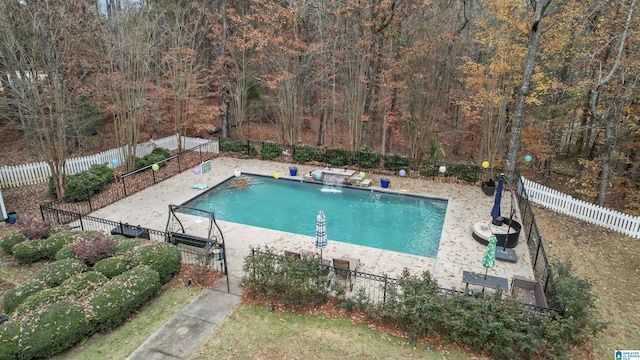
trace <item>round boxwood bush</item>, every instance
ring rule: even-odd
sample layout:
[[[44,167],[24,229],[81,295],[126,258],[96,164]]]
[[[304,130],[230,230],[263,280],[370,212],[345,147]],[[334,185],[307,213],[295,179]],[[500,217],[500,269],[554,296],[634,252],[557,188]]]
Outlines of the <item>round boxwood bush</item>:
[[[14,359],[18,358],[17,351],[18,347],[19,335],[20,329],[18,324],[14,321],[8,321],[0,326],[0,359]]]
[[[164,284],[170,281],[172,277],[180,271],[181,261],[181,255],[178,248],[168,243],[160,242],[153,242],[148,245],[136,248],[133,252],[133,257],[132,266],[142,265],[146,265],[159,273],[162,284]]]
[[[102,285],[108,282],[108,278],[102,274],[94,271],[81,273],[71,277],[64,281],[60,286],[50,289],[44,289],[28,297],[21,305],[16,308],[15,313],[21,315],[37,309],[66,299],[78,302],[83,298],[90,295]]]
[[[27,240],[27,238],[23,231],[19,230],[15,230],[0,238],[0,248],[7,254],[11,255],[13,246],[18,244]]]
[[[48,259],[55,260],[56,258],[56,253],[63,247],[73,242],[74,241],[73,232],[68,230],[66,231],[59,231],[51,235],[47,238],[39,242],[41,252],[44,257]]]
[[[121,324],[136,310],[155,296],[158,292],[161,286],[158,272],[145,266],[139,266],[115,277],[95,292],[89,303],[93,310],[94,315],[94,319],[92,327],[92,332],[97,332],[110,329]]]
[[[84,339],[89,331],[89,324],[87,315],[83,306],[79,303],[67,302],[58,302],[31,316],[16,319],[15,323],[19,326],[11,326],[8,331],[2,332],[2,337],[17,339],[14,344],[14,354],[8,358],[24,359],[47,358],[71,347]]]
[[[118,240],[118,244],[114,252],[114,256],[126,254],[131,252],[136,247],[147,243],[149,240],[145,240],[136,238],[129,238],[117,239],[114,235],[114,239]]]
[[[87,270],[87,266],[78,260],[70,259],[58,261],[48,264],[36,274],[36,279],[40,280],[47,284],[50,287],[54,287],[59,285],[70,277],[83,272]]]
[[[128,257],[123,255],[121,256],[116,256],[109,258],[101,260],[94,265],[94,271],[102,274],[108,278],[113,278],[113,277],[121,274],[129,269],[131,264],[131,259]]]
[[[73,250],[73,244],[74,243],[63,246],[59,251],[56,252],[55,256],[55,260],[73,259],[77,259],[77,258],[74,251]]]
[[[40,291],[47,288],[47,286],[43,281],[34,280],[29,282],[19,285],[7,291],[2,300],[4,311],[5,313],[10,314],[22,303],[31,295]]]
[[[11,248],[13,256],[18,263],[23,264],[27,264],[35,262],[46,258],[40,249],[40,240],[27,240],[29,241],[24,241],[15,245]]]

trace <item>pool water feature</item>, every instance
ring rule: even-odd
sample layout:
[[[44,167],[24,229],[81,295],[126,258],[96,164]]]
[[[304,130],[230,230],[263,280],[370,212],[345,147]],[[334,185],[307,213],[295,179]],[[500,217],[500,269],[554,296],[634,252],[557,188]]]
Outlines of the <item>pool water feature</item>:
[[[367,190],[345,187],[332,187],[329,192],[322,184],[273,178],[254,175],[245,176],[231,178],[202,194],[188,201],[182,205],[214,212],[216,219],[275,230],[311,236],[315,236],[317,214],[321,210],[325,213],[328,239],[348,243],[433,258],[437,256],[448,201],[411,195],[401,195],[371,190]]]

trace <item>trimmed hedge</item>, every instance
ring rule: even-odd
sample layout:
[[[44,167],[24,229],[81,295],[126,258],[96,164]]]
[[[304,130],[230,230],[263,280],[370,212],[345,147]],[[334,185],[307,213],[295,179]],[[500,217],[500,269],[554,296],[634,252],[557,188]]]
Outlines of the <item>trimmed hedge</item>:
[[[4,359],[21,359],[25,360],[37,358],[47,358],[69,348],[84,339],[89,332],[89,322],[84,308],[80,303],[66,302],[58,302],[48,307],[44,310],[31,316],[18,319],[2,326],[0,333],[0,357]]]
[[[149,245],[136,248],[133,252],[132,266],[145,265],[158,272],[162,284],[168,283],[174,275],[180,271],[181,263],[181,257],[180,250],[175,246],[168,243],[160,242],[151,242]]]
[[[107,330],[119,325],[123,322],[136,310],[155,296],[158,292],[160,288],[160,277],[157,271],[153,270],[148,267],[142,266],[135,268],[115,277],[97,291],[94,294],[89,303],[93,310],[95,318],[91,331],[96,332]]]
[[[94,265],[94,270],[102,274],[108,278],[112,278],[123,273],[129,269],[131,264],[131,259],[127,256],[121,255],[108,258],[101,260]]]
[[[23,231],[19,230],[15,230],[0,238],[0,248],[7,254],[11,255],[13,246],[18,244],[27,240],[27,238]]]
[[[116,256],[125,254],[129,253],[136,247],[145,244],[147,240],[140,239],[136,238],[126,238],[118,239],[115,237],[113,238],[118,240],[118,244],[115,250],[113,255]]]
[[[48,264],[36,274],[36,279],[42,281],[50,287],[54,287],[59,285],[69,278],[87,270],[87,266],[78,260],[70,259],[65,259]]]
[[[6,292],[2,299],[3,307],[5,313],[10,314],[22,303],[30,296],[42,290],[47,288],[46,284],[42,281],[35,280],[19,285],[13,288]]]
[[[263,142],[262,141],[260,151],[263,160],[273,160],[278,158],[282,156],[282,147],[280,144],[271,142]]]
[[[21,315],[28,313],[37,309],[66,299],[73,298],[77,301],[92,294],[97,289],[108,281],[108,278],[102,274],[94,271],[90,271],[73,276],[66,280],[58,287],[51,289],[44,289],[29,296],[15,311],[16,314]]]
[[[257,151],[255,146],[246,141],[238,140],[224,139],[220,139],[220,151],[225,152],[233,152],[244,155],[249,157],[253,157],[257,155]]]
[[[39,242],[40,246],[39,250],[40,250],[44,258],[56,260],[56,253],[60,250],[66,245],[70,244],[74,241],[73,232],[70,230],[65,230],[56,232],[45,239]]]

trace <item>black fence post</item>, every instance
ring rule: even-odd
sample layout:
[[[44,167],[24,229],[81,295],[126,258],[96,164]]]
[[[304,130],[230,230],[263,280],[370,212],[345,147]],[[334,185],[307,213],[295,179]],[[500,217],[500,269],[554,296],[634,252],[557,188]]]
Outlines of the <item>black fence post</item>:
[[[181,167],[180,160],[181,154],[182,153],[178,154],[177,158],[178,168],[178,173],[182,172],[181,171]]]
[[[540,251],[540,249],[542,241],[542,237],[540,236],[538,239],[537,249],[533,265],[534,269],[536,268],[538,258]]]
[[[155,170],[154,172],[153,168],[151,168],[152,174],[153,184],[157,183],[156,182],[155,175]]]
[[[44,205],[41,205],[39,206],[41,215],[43,221],[45,221],[43,206]]]
[[[80,227],[83,232],[84,230],[83,222],[82,219],[82,215],[79,216]]]
[[[124,177],[121,178],[122,182],[124,195],[125,198],[127,195],[127,193],[125,181],[126,178]]]
[[[384,283],[383,300],[383,309],[386,304],[386,297],[388,282],[388,276],[386,273],[384,276]]]

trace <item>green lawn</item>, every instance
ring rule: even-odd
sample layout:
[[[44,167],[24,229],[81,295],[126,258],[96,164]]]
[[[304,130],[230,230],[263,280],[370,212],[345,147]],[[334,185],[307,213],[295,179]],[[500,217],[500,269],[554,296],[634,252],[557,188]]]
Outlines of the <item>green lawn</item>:
[[[200,347],[190,359],[311,359],[435,359],[469,359],[464,353],[443,349],[430,350],[428,345],[422,344],[414,345],[410,341],[375,331],[363,325],[353,325],[348,319],[340,319],[319,315],[300,315],[287,312],[269,312],[265,306],[241,305],[236,306],[233,312]]]

